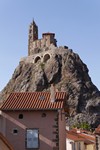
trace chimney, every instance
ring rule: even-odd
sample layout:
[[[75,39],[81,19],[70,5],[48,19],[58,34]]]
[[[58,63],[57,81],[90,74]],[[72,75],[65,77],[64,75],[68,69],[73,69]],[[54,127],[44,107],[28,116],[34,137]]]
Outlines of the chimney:
[[[79,129],[78,128],[76,132],[78,133],[81,133],[81,130]]]
[[[50,89],[50,100],[51,102],[55,102],[56,98],[55,97],[56,90],[55,92],[55,87],[52,83]]]
[[[70,130],[70,126],[66,125],[66,130],[69,131]]]

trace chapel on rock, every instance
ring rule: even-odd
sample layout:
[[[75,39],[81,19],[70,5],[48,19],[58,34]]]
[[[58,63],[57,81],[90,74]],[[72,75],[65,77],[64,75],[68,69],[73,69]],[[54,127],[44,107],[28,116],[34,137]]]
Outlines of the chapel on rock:
[[[33,20],[29,27],[29,32],[28,47],[28,55],[32,55],[38,53],[37,48],[40,49],[44,49],[42,48],[49,47],[52,43],[55,47],[56,45],[55,33],[48,33],[50,32],[44,33],[42,35],[42,39],[38,39],[38,27],[35,22],[34,20]]]
[[[44,33],[42,34],[42,38],[40,39],[38,39],[38,27],[35,22],[34,20],[33,20],[29,27],[28,43],[28,56],[20,59],[22,60],[20,61],[35,63],[39,62],[37,61],[45,62],[49,59],[54,56],[56,52],[55,53],[55,49],[57,49],[57,40],[55,38],[55,33],[51,33],[51,32]]]

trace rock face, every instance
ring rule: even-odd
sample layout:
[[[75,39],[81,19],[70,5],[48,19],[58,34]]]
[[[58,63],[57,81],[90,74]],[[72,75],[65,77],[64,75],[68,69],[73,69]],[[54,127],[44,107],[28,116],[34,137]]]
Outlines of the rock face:
[[[83,63],[79,56],[72,51],[63,47],[59,47],[58,49],[57,46],[55,50],[56,52],[54,56],[44,62],[41,62],[40,60],[35,63],[29,62],[25,62],[21,61],[18,66],[15,70],[12,76],[12,77],[6,86],[2,91],[0,94],[0,98],[1,102],[5,100],[11,92],[15,92],[36,91],[49,91],[51,82],[52,83],[54,83],[57,90],[60,91],[66,91],[67,95],[66,104],[66,109],[68,109],[68,116],[69,114],[68,120],[67,120],[70,125],[74,124],[77,122],[87,122],[93,126],[91,127],[96,127],[100,122],[100,92],[92,82],[90,76],[89,78],[88,70],[87,66]]]

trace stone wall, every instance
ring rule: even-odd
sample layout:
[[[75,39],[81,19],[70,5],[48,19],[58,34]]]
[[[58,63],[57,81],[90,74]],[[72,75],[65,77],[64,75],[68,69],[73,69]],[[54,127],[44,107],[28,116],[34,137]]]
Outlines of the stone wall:
[[[43,51],[43,52],[32,55],[29,55],[31,56],[21,58],[20,62],[31,63],[37,63],[38,60],[42,61],[40,62],[45,62],[49,59],[55,55],[55,51],[56,47],[54,47],[53,52],[50,48],[48,51]]]
[[[65,48],[60,46],[59,49],[59,51],[57,47],[52,44],[48,47],[47,51],[46,48],[43,48],[41,52],[37,53],[36,54],[21,58],[20,62],[29,63],[37,63],[39,59],[40,62],[41,60],[41,63],[45,62],[49,59],[51,59],[51,58],[56,56],[58,54],[62,54],[68,51],[72,51],[69,49],[67,48],[69,47]]]
[[[41,49],[48,47],[52,44],[55,46],[56,46],[56,39],[54,38],[55,34],[53,33],[46,33],[42,35],[42,39],[38,39],[32,42],[31,46],[29,51],[30,51],[29,55],[33,55],[37,53],[39,53],[39,51],[34,50],[36,49],[38,49],[36,48]]]

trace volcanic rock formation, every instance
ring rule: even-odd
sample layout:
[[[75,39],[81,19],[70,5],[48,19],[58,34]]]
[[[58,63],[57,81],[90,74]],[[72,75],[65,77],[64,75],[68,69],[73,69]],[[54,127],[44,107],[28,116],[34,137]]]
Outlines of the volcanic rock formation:
[[[86,122],[86,121],[94,127],[100,124],[100,92],[92,82],[90,76],[89,78],[88,70],[87,66],[83,63],[79,56],[72,51],[63,47],[59,47],[58,49],[56,46],[55,52],[56,50],[56,54],[45,62],[37,61],[37,63],[33,63],[21,61],[18,66],[15,70],[12,76],[12,77],[6,86],[2,91],[0,95],[0,99],[1,101],[6,100],[6,99],[11,92],[40,91],[49,91],[51,83],[55,83],[55,88],[59,91],[66,91],[67,95],[66,104],[66,108],[68,108],[69,117],[68,120],[69,124],[73,124],[76,122]]]
[[[37,27],[34,21],[33,22],[30,27],[29,34],[29,42],[28,57],[25,57],[21,59],[18,66],[15,70],[12,76],[12,77],[4,89],[1,91],[0,96],[0,100],[1,102],[7,99],[7,98],[11,92],[21,92],[46,91],[50,91],[50,86],[53,82],[57,91],[66,91],[67,97],[65,106],[68,114],[66,115],[68,116],[67,121],[68,124],[72,125],[78,122],[88,122],[93,128],[100,124],[100,92],[97,88],[92,82],[90,77],[88,73],[89,71],[86,65],[82,61],[79,56],[66,46],[62,47],[57,47],[56,45],[56,41],[54,38],[54,33],[47,33],[43,34],[43,36],[42,40],[38,40],[38,35],[35,35],[39,32],[38,31]],[[33,30],[35,27],[35,31]]]

